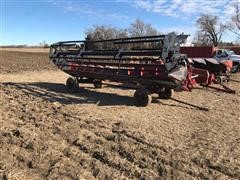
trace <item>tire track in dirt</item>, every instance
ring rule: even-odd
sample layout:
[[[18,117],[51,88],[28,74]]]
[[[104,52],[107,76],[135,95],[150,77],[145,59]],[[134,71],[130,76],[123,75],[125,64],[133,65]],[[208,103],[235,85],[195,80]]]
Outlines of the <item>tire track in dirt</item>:
[[[120,165],[113,162],[114,161],[107,160],[105,156],[104,155],[106,152],[106,148],[104,154],[103,152],[93,151],[91,156],[96,159],[97,159],[103,163],[106,164],[111,167],[118,170],[118,169],[122,169],[120,170],[123,171],[129,176],[133,174],[135,178],[140,178],[142,175],[137,171],[134,172],[136,173],[132,173],[132,170],[130,169],[125,168],[125,166],[120,164]],[[116,150],[121,157],[121,158],[126,159],[129,161],[131,158],[129,160],[129,155],[128,151],[123,149],[122,146],[120,146],[114,149]],[[144,141],[137,138],[133,138],[135,136],[130,136],[128,134],[128,137],[130,137],[134,139],[132,140],[137,140],[137,142],[139,142],[143,143]],[[82,151],[86,153],[86,148],[83,144],[82,146],[78,144],[78,145]],[[88,122],[84,124],[86,129],[89,129],[88,123],[90,122],[88,120]],[[27,92],[22,91],[23,94],[29,98],[29,94],[25,93]],[[69,119],[73,119],[75,117],[67,115],[70,122],[71,120]],[[25,119],[27,119],[32,120],[31,116],[30,116]],[[144,144],[146,145],[150,145],[150,144],[145,142]],[[26,111],[22,111],[22,113],[26,114]],[[94,129],[99,129],[100,127],[98,126]],[[118,133],[118,131],[111,130],[114,131],[112,132]],[[12,86],[11,84],[7,84],[7,86]],[[81,128],[84,128],[84,127],[82,123]],[[6,93],[9,94],[13,94],[10,92]],[[91,123],[92,126],[95,123]],[[72,143],[75,145],[76,145],[76,143]],[[21,103],[20,101],[17,103]],[[58,114],[58,115],[59,116],[61,113]],[[92,129],[92,127],[90,126],[91,127],[90,129]],[[50,124],[49,128],[51,126]],[[53,113],[54,115],[54,110]],[[19,129],[21,128],[20,126]],[[52,167],[51,165],[51,167],[50,170]],[[34,123],[36,123],[35,121]],[[94,145],[93,143],[92,145]],[[105,145],[104,147],[106,147]],[[95,149],[94,147],[93,149]],[[139,166],[141,166],[140,164]],[[111,146],[111,143],[110,144]]]
[[[210,114],[199,113],[197,117],[189,116],[196,119],[189,126],[194,126],[190,131],[192,136],[184,137],[184,133],[179,133],[183,141],[174,146],[171,144],[166,145],[158,141],[154,142],[141,130],[124,121],[117,119],[112,121],[104,115],[98,113],[107,109],[95,111],[93,116],[91,112],[94,108],[87,110],[92,105],[78,107],[73,104],[64,103],[66,100],[78,103],[84,102],[81,98],[77,100],[75,95],[69,95],[64,88],[53,92],[30,84],[19,83],[5,83],[0,85],[1,101],[1,111],[4,112],[4,120],[0,129],[0,139],[1,153],[11,163],[9,164],[0,160],[0,175],[10,177],[18,167],[18,172],[25,173],[26,177],[36,177],[52,179],[58,177],[74,179],[80,178],[78,174],[83,174],[82,177],[90,179],[96,178],[101,179],[107,178],[112,179],[121,179],[128,178],[139,179],[170,178],[177,177],[185,179],[203,179],[212,178],[235,179],[239,178],[239,170],[237,162],[220,162],[212,157],[213,153],[226,155],[233,147],[232,156],[237,154],[238,146],[233,144],[239,142],[240,137],[238,133],[231,124],[236,124],[236,119],[229,119],[229,122],[212,120],[207,117],[214,117]],[[230,145],[226,150],[228,152],[219,152],[212,145],[222,138],[225,146]],[[216,114],[216,119],[220,117],[231,118],[231,114],[221,115],[222,106],[214,106]],[[169,118],[162,128],[166,128],[171,126]],[[222,97],[233,100],[232,96],[223,95]],[[233,117],[236,117],[237,110],[232,109]],[[139,112],[135,109],[131,108],[131,110],[125,110],[126,113],[134,111]],[[155,112],[154,110],[146,109],[142,112]],[[222,160],[230,160],[228,157],[219,159]],[[131,119],[131,115],[128,121],[133,121],[137,119]],[[225,130],[226,134],[220,134]],[[182,109],[175,109],[180,112]],[[206,94],[207,98],[211,96]],[[171,137],[169,134],[165,137]],[[6,154],[9,148],[9,154]]]

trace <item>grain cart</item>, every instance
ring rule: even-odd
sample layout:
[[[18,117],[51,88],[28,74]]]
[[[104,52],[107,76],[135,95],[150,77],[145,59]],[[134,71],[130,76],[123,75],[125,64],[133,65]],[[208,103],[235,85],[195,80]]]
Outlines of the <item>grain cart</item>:
[[[79,83],[93,83],[95,88],[101,88],[104,80],[126,83],[133,83],[138,87],[134,94],[136,101],[139,106],[147,106],[151,101],[151,94],[156,93],[161,97],[167,98],[172,98],[174,91],[186,90],[190,91],[196,83],[195,78],[202,84],[208,85],[211,84],[213,76],[211,76],[206,70],[193,70],[200,74],[194,73],[190,66],[188,64],[188,60],[186,56],[179,53],[181,43],[185,41],[188,35],[177,35],[174,33],[170,33],[166,35],[151,36],[123,38],[93,41],[88,38],[84,41],[68,41],[55,43],[50,46],[50,59],[62,70],[72,76],[66,80],[66,86],[72,91],[79,89]]]

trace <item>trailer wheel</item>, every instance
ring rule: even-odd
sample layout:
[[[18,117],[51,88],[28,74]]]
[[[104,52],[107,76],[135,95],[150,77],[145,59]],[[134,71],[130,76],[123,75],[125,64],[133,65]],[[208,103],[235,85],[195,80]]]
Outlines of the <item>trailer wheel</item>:
[[[94,80],[93,83],[95,88],[102,88],[102,81],[100,80]]]
[[[216,76],[216,80],[220,85],[222,83],[223,79],[222,78],[218,76],[217,78]]]
[[[152,100],[152,96],[150,95],[146,89],[137,89],[134,94],[135,99],[137,103],[137,105],[144,107],[150,104]]]
[[[66,87],[67,87],[69,91],[73,92],[77,92],[75,91],[79,90],[79,84],[77,78],[75,78],[69,77],[66,82]]]
[[[164,90],[160,92],[159,92],[158,96],[159,94],[159,98],[164,99],[169,99],[173,97],[174,95],[174,91],[175,90],[171,89],[164,88]]]
[[[231,71],[231,73],[236,73],[240,71],[240,65],[236,65],[236,67],[234,66]]]

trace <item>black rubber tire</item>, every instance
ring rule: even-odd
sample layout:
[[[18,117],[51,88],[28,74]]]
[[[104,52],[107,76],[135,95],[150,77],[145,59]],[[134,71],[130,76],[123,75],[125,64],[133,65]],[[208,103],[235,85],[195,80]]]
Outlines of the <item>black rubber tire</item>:
[[[148,92],[146,89],[137,89],[134,94],[135,99],[138,106],[145,107],[151,103],[152,101],[152,97]]]
[[[98,89],[102,88],[102,81],[100,80],[94,80],[93,82],[94,88]]]
[[[77,92],[79,89],[79,84],[77,78],[75,78],[69,77],[66,82],[66,86],[69,91],[72,92]]]
[[[221,77],[217,76],[216,79],[216,80],[220,85],[223,81],[223,79]]]
[[[240,65],[235,65],[237,66],[235,70],[231,70],[231,73],[236,73],[240,72]]]
[[[158,94],[160,99],[169,99],[173,97],[174,95],[174,90],[173,89],[169,89],[165,88],[164,91],[163,91]]]

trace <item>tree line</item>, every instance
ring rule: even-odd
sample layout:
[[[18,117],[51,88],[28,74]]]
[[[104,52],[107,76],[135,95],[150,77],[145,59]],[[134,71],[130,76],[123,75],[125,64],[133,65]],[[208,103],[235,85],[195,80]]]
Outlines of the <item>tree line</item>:
[[[236,1],[231,5],[234,9],[234,13],[229,21],[225,24],[221,23],[219,17],[214,15],[208,14],[201,14],[196,21],[197,31],[194,40],[193,44],[196,46],[201,46],[203,45],[207,46],[211,45],[214,46],[218,46],[219,44],[223,44],[221,40],[223,35],[227,30],[235,34],[236,38],[240,40],[240,1]],[[112,26],[96,25],[89,29],[85,32],[86,36],[86,40],[100,40],[116,38],[136,37],[141,36],[157,35],[161,33],[150,24],[143,21],[137,18],[130,26],[130,27],[125,29],[117,28]],[[231,45],[231,43],[227,43],[225,44]]]
[[[107,25],[95,25],[87,30],[85,33],[86,35],[86,39],[89,40],[101,40],[117,38],[135,37],[144,36],[148,36],[161,34],[150,24],[146,23],[138,18],[131,24],[129,28],[123,29],[111,26],[111,25],[105,26]]]
[[[222,43],[222,37],[225,32],[228,31],[234,34],[237,40],[240,42],[240,1],[237,0],[231,4],[234,11],[230,19],[227,23],[222,23],[219,17],[215,15],[207,14],[201,14],[196,21],[197,31],[194,38],[193,44],[196,46],[212,46],[225,45],[230,46],[234,43],[226,42]],[[158,35],[163,33],[160,32],[150,24],[143,21],[138,18],[127,28],[123,29],[111,26],[111,25],[105,26],[107,25],[95,25],[90,28],[86,30],[85,34],[86,36],[86,40],[101,40],[117,38],[135,37],[144,36]],[[35,47],[42,47],[47,48],[50,46],[44,41]],[[25,47],[28,45],[20,45],[18,46],[7,46],[10,47]],[[6,45],[1,47],[7,47]]]

